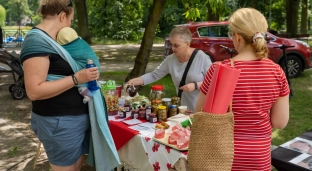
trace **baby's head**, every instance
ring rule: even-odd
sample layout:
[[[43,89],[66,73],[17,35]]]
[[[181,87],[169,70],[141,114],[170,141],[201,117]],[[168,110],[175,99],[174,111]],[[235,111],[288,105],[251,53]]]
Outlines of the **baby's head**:
[[[60,45],[64,45],[69,43],[75,40],[79,37],[76,31],[70,27],[65,27],[63,28],[58,32],[57,37],[57,41]]]

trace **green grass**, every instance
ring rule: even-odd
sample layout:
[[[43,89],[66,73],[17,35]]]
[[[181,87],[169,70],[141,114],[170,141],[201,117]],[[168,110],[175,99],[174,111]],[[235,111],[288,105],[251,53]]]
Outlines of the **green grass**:
[[[312,116],[311,118],[312,112],[312,70],[307,70],[301,74],[298,78],[291,79],[292,89],[294,93],[294,97],[290,101],[290,118],[288,123],[286,127],[282,130],[274,130],[272,136],[274,145],[280,145],[300,135],[304,132],[312,129]]]
[[[306,131],[312,129],[312,70],[307,70],[301,74],[298,78],[291,79],[292,89],[294,93],[294,97],[290,101],[290,118],[287,126],[282,130],[274,129],[272,133],[272,144],[277,146],[282,144],[300,135]],[[164,85],[166,97],[171,97],[176,95],[174,86],[171,79],[171,75],[167,75],[167,76],[154,83],[148,85],[142,86],[140,90],[139,89],[139,94],[149,97],[149,93],[152,85],[156,84],[160,84]],[[124,80],[128,73],[126,72],[103,72],[101,75],[101,79],[106,80],[110,79],[115,80],[117,84],[123,84]]]

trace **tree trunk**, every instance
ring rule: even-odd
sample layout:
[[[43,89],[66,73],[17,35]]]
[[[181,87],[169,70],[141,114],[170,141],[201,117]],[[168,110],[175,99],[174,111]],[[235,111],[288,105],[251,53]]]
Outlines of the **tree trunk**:
[[[258,1],[256,0],[252,0],[251,3],[251,7],[257,9],[258,5]]]
[[[86,4],[86,0],[75,0],[76,9],[76,13],[78,21],[78,35],[82,38],[88,43],[91,44],[91,39],[88,27],[88,18]]]
[[[306,0],[302,0],[302,7],[301,18],[301,22],[300,33],[307,33],[307,21],[308,11],[307,9],[308,5],[308,1]]]
[[[290,37],[295,38],[298,31],[298,15],[299,1],[301,0],[286,0],[286,20],[287,20],[286,24],[287,28],[287,32],[290,33]]]
[[[219,21],[219,11],[220,10],[216,9],[216,13],[213,13],[210,3],[207,3],[206,6],[208,10],[207,17],[207,21]]]
[[[125,80],[126,82],[131,79],[142,75],[145,74],[146,69],[150,54],[151,50],[152,52],[153,41],[155,37],[155,35],[156,29],[160,19],[162,11],[165,5],[165,0],[153,0],[152,10],[151,11],[149,15],[148,20],[142,40],[140,48],[135,60],[134,68],[131,71],[127,76]]]

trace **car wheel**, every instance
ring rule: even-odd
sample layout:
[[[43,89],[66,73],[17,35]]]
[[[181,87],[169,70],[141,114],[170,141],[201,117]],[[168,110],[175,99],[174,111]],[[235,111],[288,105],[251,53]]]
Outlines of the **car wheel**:
[[[292,55],[288,55],[287,58],[288,62],[287,60],[287,64],[288,74],[289,78],[294,78],[299,76],[302,71],[302,66],[303,68],[301,60],[296,56]],[[283,59],[280,64],[284,70],[285,72],[285,64]]]
[[[13,98],[17,100],[20,100],[24,98],[26,94],[25,90],[19,87],[17,87],[13,90],[12,94]]]

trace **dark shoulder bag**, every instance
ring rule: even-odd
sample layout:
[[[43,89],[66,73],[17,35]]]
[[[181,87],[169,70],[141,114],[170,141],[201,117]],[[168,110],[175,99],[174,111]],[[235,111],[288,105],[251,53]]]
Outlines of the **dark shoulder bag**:
[[[192,63],[194,58],[198,51],[198,49],[195,49],[192,54],[188,62],[184,72],[182,78],[180,82],[179,87],[180,89],[180,87],[185,85],[185,82],[188,71]],[[182,98],[181,97],[183,90],[179,89],[178,96],[178,97]]]

